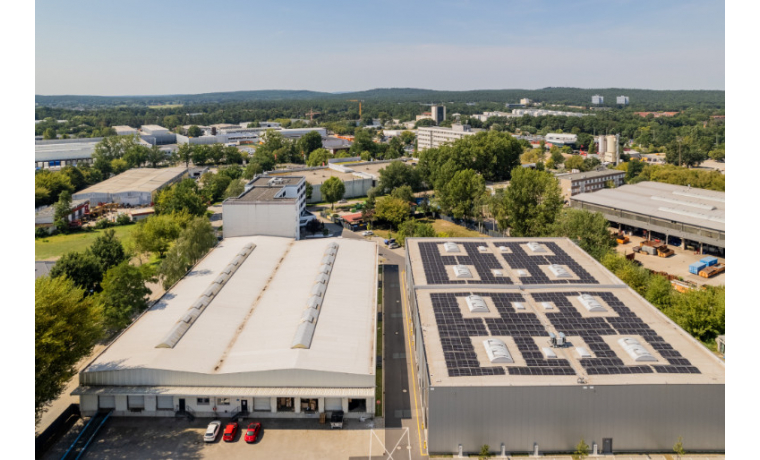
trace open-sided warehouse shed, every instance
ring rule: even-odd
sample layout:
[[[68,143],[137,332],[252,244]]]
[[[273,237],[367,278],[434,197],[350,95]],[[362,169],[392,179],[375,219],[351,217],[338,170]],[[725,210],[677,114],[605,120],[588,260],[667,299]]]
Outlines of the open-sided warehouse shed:
[[[430,453],[478,452],[485,443],[498,452],[501,446],[507,452],[572,452],[582,437],[590,445],[596,444],[600,453],[670,451],[680,436],[689,451],[725,451],[725,363],[566,238],[459,238],[455,239],[407,238],[406,285],[412,316],[417,376],[420,383],[421,413]]]
[[[287,238],[256,236],[225,239],[80,373],[80,387],[73,393],[79,395],[82,414],[91,415],[99,409],[115,409],[114,416],[170,416],[187,412],[200,416],[230,416],[236,413],[255,412],[257,417],[310,417],[328,410],[344,410],[349,417],[374,416],[376,335],[377,244],[360,240],[326,239],[297,241]]]

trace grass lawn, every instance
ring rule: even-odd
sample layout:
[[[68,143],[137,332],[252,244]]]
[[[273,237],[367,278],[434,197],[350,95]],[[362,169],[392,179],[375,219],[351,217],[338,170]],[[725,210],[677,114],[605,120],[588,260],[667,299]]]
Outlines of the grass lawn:
[[[424,218],[418,221],[425,223],[432,224],[436,233],[445,232],[450,237],[482,237],[486,235],[480,233],[441,219]]]
[[[59,258],[64,254],[72,251],[81,252],[90,246],[95,240],[99,236],[105,231],[103,230],[95,230],[91,232],[81,232],[65,235],[57,235],[35,239],[35,260],[50,260]],[[136,228],[136,224],[131,225],[112,227],[123,244],[127,243],[130,239],[131,232]]]

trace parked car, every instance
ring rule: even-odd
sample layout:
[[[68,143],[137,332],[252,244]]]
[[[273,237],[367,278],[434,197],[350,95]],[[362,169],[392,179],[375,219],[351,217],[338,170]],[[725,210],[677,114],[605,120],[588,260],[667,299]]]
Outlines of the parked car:
[[[371,236],[375,234],[372,231],[368,230],[361,233],[363,234],[361,235],[366,236]]]
[[[239,425],[238,422],[229,422],[226,426],[223,437],[223,441],[229,442],[233,441],[238,430]]]
[[[396,249],[401,247],[395,242],[394,242],[388,245],[389,250],[390,249]]]
[[[214,442],[216,439],[220,430],[221,425],[221,421],[216,420],[211,422],[208,426],[203,439],[206,442]]]
[[[347,200],[343,199],[342,199],[338,201],[339,204],[343,204],[347,203]]]
[[[261,428],[261,424],[257,422],[249,423],[245,434],[244,439],[246,443],[255,443],[257,440],[260,433]]]

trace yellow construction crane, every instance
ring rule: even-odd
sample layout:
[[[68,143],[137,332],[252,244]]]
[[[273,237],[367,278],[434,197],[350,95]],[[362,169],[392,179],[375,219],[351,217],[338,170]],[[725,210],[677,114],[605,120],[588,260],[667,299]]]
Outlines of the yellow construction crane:
[[[361,103],[365,101],[361,100],[349,100],[347,101],[354,102],[358,102],[359,104],[359,111],[360,119],[362,116],[362,107]]]

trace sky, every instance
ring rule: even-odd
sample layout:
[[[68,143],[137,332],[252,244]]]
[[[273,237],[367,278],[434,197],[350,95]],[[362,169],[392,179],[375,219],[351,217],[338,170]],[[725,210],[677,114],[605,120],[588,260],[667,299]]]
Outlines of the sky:
[[[329,2],[297,1],[127,1],[35,1],[35,93],[41,95],[135,95],[182,94],[269,89],[300,89],[335,92],[394,87],[409,87],[442,90],[503,89],[534,89],[546,87],[674,89],[725,89],[725,5],[723,1],[640,0],[508,1],[335,1]]]

